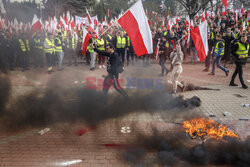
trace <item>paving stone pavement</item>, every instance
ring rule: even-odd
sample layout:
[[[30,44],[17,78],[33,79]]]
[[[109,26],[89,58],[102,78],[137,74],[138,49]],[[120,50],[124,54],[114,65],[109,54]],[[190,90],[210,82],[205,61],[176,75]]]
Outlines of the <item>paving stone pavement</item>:
[[[104,122],[98,126],[96,130],[88,132],[82,136],[78,136],[77,133],[80,129],[85,129],[89,127],[82,122],[59,124],[55,124],[48,126],[51,130],[43,135],[37,133],[47,127],[35,128],[29,128],[21,130],[18,132],[0,132],[0,167],[49,167],[60,166],[95,167],[126,167],[132,166],[121,158],[122,149],[110,148],[105,147],[104,144],[111,144],[113,143],[126,144],[133,139],[138,132],[149,133],[152,125],[164,133],[167,131],[174,133],[182,129],[180,124],[184,118],[180,117],[173,119],[163,112],[153,114],[139,113],[133,113],[118,119],[112,119]],[[244,140],[250,136],[250,107],[242,107],[242,104],[250,104],[250,89],[245,90],[239,87],[229,87],[228,85],[234,66],[230,67],[230,76],[226,78],[225,73],[216,68],[216,75],[212,76],[208,75],[202,71],[204,64],[198,64],[194,65],[188,64],[183,64],[184,71],[180,78],[180,80],[186,83],[192,83],[197,86],[220,89],[220,91],[208,90],[199,90],[180,93],[176,96],[182,95],[185,98],[190,98],[195,95],[199,97],[202,102],[201,106],[190,111],[186,111],[189,116],[194,113],[198,113],[203,116],[214,120],[227,126],[240,136],[240,140]],[[84,66],[79,67],[65,67],[63,73],[57,72],[52,75],[46,74],[45,70],[41,70],[24,72],[14,71],[9,74],[10,79],[13,86],[12,91],[12,95],[14,98],[35,89],[44,89],[49,86],[53,86],[60,84],[66,87],[79,86],[86,86],[86,78],[91,77],[104,78],[100,76],[107,74],[104,68],[93,73],[88,71],[88,67]],[[126,68],[121,78],[131,77],[144,78],[158,78],[158,72],[160,72],[160,66],[155,64],[145,68],[139,65],[134,67]],[[244,80],[250,80],[250,69],[248,64],[244,69]],[[131,133],[121,133],[121,129],[125,126],[131,127]],[[165,84],[171,78],[171,74],[162,78]],[[237,78],[235,83],[240,83]],[[111,93],[117,94],[112,89]],[[245,83],[250,86],[249,82]]]

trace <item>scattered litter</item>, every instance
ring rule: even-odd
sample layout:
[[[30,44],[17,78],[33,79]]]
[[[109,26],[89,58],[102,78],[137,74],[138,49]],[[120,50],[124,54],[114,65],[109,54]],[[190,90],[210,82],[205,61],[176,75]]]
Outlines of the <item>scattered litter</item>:
[[[81,83],[85,83],[87,81],[81,81]]]
[[[50,128],[46,128],[38,132],[41,136],[42,135],[48,132],[49,130],[50,132]]]
[[[78,136],[82,136],[83,135],[89,130],[86,129],[82,129],[78,131]]]
[[[250,80],[248,80],[246,81],[250,83]]]
[[[210,114],[209,117],[215,117],[215,115],[214,114]]]
[[[242,107],[250,107],[250,104],[242,104]]]
[[[241,98],[247,98],[247,96],[243,96],[239,94],[234,94],[234,96]]]
[[[77,81],[73,82],[76,84],[79,82]]]
[[[136,87],[132,86],[127,86],[127,89],[136,89]]]
[[[81,136],[90,131],[96,130],[96,127],[94,126],[92,127],[87,128],[89,129],[83,129],[79,130],[77,134],[79,135],[77,136]]]
[[[243,121],[248,121],[250,119],[245,118],[241,118],[238,120]]]
[[[229,112],[224,112],[223,115],[226,116],[230,116],[233,115]]]
[[[125,144],[123,144],[112,143],[110,144],[104,144],[105,147],[112,148],[126,148],[129,146]]]
[[[131,133],[131,131],[130,127],[121,127],[121,133]]]

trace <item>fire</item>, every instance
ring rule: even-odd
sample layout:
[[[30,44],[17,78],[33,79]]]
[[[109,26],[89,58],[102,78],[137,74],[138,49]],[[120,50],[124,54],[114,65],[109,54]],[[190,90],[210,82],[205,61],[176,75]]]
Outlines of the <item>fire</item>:
[[[186,130],[186,134],[187,132],[191,137],[195,137],[198,136],[202,138],[206,136],[217,139],[217,140],[221,139],[225,136],[238,138],[238,135],[236,134],[232,131],[228,129],[228,127],[222,125],[212,120],[207,120],[204,118],[196,118],[189,121],[185,121],[183,125],[183,126]]]

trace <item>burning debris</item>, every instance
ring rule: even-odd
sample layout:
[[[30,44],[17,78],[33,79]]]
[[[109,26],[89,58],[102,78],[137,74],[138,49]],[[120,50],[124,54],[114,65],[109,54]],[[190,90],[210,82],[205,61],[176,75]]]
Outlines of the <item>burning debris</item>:
[[[232,131],[228,129],[228,127],[222,125],[212,120],[207,120],[204,118],[195,118],[187,122],[186,120],[183,125],[183,127],[186,129],[186,133],[190,135],[191,138],[195,138],[200,137],[203,141],[204,139],[205,141],[207,136],[218,140],[221,139],[223,139],[223,137],[231,137],[238,138],[239,136]]]

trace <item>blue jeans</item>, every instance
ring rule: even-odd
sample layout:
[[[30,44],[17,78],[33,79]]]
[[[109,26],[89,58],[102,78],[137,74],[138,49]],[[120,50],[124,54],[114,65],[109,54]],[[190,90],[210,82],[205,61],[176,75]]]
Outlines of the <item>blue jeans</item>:
[[[212,65],[212,73],[215,73],[215,66],[217,63],[217,67],[224,71],[224,72],[228,72],[229,70],[220,64],[221,58],[221,56],[218,56],[217,58],[216,56],[216,60],[213,60]]]

